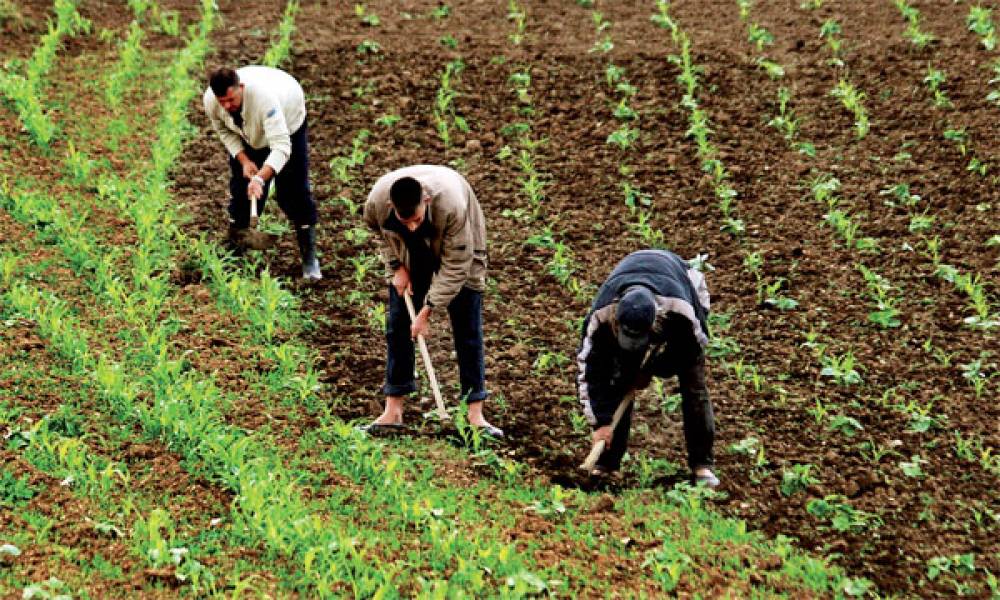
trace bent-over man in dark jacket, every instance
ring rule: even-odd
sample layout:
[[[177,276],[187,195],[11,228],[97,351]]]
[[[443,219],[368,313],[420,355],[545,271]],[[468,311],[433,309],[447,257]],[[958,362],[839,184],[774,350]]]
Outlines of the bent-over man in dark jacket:
[[[447,310],[451,323],[458,364],[462,398],[467,402],[469,423],[491,438],[503,438],[502,430],[488,423],[483,414],[483,402],[489,394],[486,389],[482,318],[482,295],[485,290],[487,261],[485,220],[477,197],[464,177],[448,167],[433,165],[413,165],[385,174],[374,184],[364,207],[364,221],[382,240],[382,256],[390,283],[386,328],[388,349],[384,392],[386,400],[383,414],[366,428],[370,433],[389,432],[402,427],[404,397],[415,392],[413,338],[429,334],[431,316]],[[405,293],[412,293],[416,314],[412,324],[404,303]]]
[[[705,347],[708,341],[707,315],[710,307],[709,294],[702,275],[673,253],[659,250],[642,250],[629,255],[618,264],[598,291],[584,326],[578,356],[578,394],[585,414],[594,429],[593,441],[606,441],[606,449],[598,461],[596,473],[609,473],[618,470],[627,446],[632,410],[631,405],[626,409],[616,430],[611,430],[614,411],[629,393],[646,388],[654,377],[678,376],[689,465],[693,481],[714,487],[720,484],[713,471],[714,416],[705,381]]]

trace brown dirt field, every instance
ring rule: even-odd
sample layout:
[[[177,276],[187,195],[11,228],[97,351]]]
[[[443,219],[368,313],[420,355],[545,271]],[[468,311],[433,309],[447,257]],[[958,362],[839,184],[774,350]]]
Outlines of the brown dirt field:
[[[383,345],[347,293],[356,288],[349,259],[376,246],[351,247],[343,233],[359,223],[336,197],[362,202],[373,179],[398,165],[459,161],[485,207],[491,236],[492,286],[486,301],[488,376],[496,398],[489,410],[508,435],[514,454],[560,483],[587,486],[573,471],[586,446],[585,432],[574,431],[570,416],[575,410],[572,363],[541,373],[532,364],[543,350],[571,357],[578,341],[574,323],[587,309],[545,272],[549,252],[523,245],[524,239],[549,224],[574,250],[578,277],[597,285],[617,259],[640,247],[619,190],[618,164],[624,160],[634,167],[633,180],[654,197],[655,225],[665,231],[669,247],[685,257],[707,252],[716,270],[708,276],[716,311],[732,314],[731,336],[740,344],[741,356],[785,392],[756,392],[717,361],[710,366],[718,424],[717,458],[728,497],[719,508],[772,535],[790,535],[889,592],[944,596],[954,591],[944,580],[926,581],[926,562],[936,556],[975,552],[978,566],[1000,571],[998,523],[973,516],[1000,512],[997,476],[956,458],[951,430],[981,436],[988,447],[1000,446],[995,377],[986,395],[976,398],[958,367],[985,352],[995,374],[997,333],[961,327],[967,300],[935,275],[911,233],[905,211],[884,206],[880,190],[904,180],[937,215],[947,262],[979,274],[997,290],[997,249],[985,247],[1000,207],[995,179],[976,180],[941,134],[951,120],[972,129],[977,152],[996,162],[995,108],[985,104],[987,55],[964,29],[964,7],[942,1],[918,4],[940,43],[923,53],[912,51],[899,35],[904,25],[891,3],[827,2],[818,13],[803,12],[795,1],[755,4],[752,17],[776,34],[771,56],[784,63],[805,138],[817,146],[815,160],[796,153],[765,123],[774,113],[777,87],[758,71],[734,2],[677,2],[671,11],[692,37],[695,62],[705,67],[701,102],[710,115],[721,157],[729,167],[747,232],[739,243],[719,230],[719,213],[689,141],[667,34],[648,23],[653,4],[597,3],[613,25],[614,59],[640,91],[634,102],[644,132],[636,150],[626,156],[603,141],[616,126],[602,73],[607,59],[587,52],[596,36],[589,12],[572,2],[528,1],[528,41],[516,50],[508,41],[504,6],[486,1],[454,2],[448,19],[428,19],[433,2],[368,2],[384,24],[364,28],[345,2],[306,3],[300,16],[291,72],[301,80],[309,97],[312,175],[321,217],[322,284],[297,289],[317,323],[309,338],[324,356],[325,380],[343,418],[368,418],[382,378]],[[551,180],[540,223],[502,216],[503,209],[523,207],[514,162],[496,160],[515,100],[507,78],[519,64],[531,64],[535,133],[549,139],[539,150],[538,166]],[[177,196],[192,213],[192,231],[225,231],[226,171],[222,149],[199,116],[202,133],[190,146],[177,173]],[[880,242],[881,253],[861,255],[842,249],[803,184],[815,170],[837,174],[846,208],[863,215],[862,230]],[[457,107],[473,128],[446,149],[434,133],[431,111],[441,66],[458,55],[467,65],[458,82]],[[663,415],[649,394],[640,408],[632,456],[651,455],[682,462],[679,415]],[[854,264],[861,258],[899,287],[903,325],[883,331],[866,321],[871,307]],[[805,510],[806,499],[841,493],[857,508],[881,516],[883,526],[845,535],[825,528]],[[801,308],[787,313],[760,306],[741,260],[749,250],[764,254],[769,276],[783,276]],[[851,349],[862,368],[863,386],[841,388],[824,379],[803,341],[814,330],[839,354]],[[218,38],[217,62],[254,63],[264,44],[235,14]],[[850,117],[828,93],[839,77],[847,77],[866,93],[873,130],[862,142],[853,140]],[[343,187],[332,181],[327,165],[361,129],[371,129],[370,155],[354,183]],[[926,433],[908,432],[906,416],[877,400],[891,388],[948,419],[943,428]],[[928,103],[921,81],[929,59],[947,71],[955,115],[946,117]],[[816,422],[809,411],[817,399],[860,422],[865,430],[851,439]],[[830,17],[844,26],[846,70],[830,68],[817,28]],[[779,493],[783,467],[812,463],[819,483],[790,498]],[[292,278],[299,273],[294,241],[287,236],[267,260],[272,270]],[[455,381],[445,327],[438,327],[432,346],[441,381]],[[767,457],[762,465],[726,449],[751,434],[763,440]],[[898,463],[918,454],[927,460],[921,480],[904,477]],[[371,38],[385,49],[379,59],[361,60],[354,47]],[[868,441],[893,452],[873,465],[859,447]],[[921,349],[927,339],[953,359],[946,366]],[[391,130],[372,123],[388,111],[403,117]],[[370,276],[361,287],[382,302],[382,284]],[[437,41],[446,32],[455,36],[459,48],[445,51]],[[910,160],[892,160],[906,143]],[[632,474],[620,485],[636,485]]]

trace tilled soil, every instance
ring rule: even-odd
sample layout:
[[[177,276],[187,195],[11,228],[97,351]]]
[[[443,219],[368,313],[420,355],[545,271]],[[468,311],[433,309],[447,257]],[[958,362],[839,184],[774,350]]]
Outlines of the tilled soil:
[[[694,61],[703,67],[700,101],[711,117],[715,142],[739,193],[736,209],[748,228],[740,241],[721,231],[720,213],[690,141],[668,34],[649,22],[653,3],[599,3],[616,45],[609,58],[588,51],[596,38],[591,12],[570,1],[525,1],[529,18],[525,44],[514,47],[503,2],[454,2],[448,18],[432,19],[433,2],[367,2],[383,24],[374,28],[362,25],[347,2],[314,2],[303,5],[290,70],[303,84],[308,95],[313,184],[323,225],[320,243],[325,279],[314,287],[294,284],[315,324],[309,339],[322,354],[325,379],[340,417],[369,419],[383,376],[384,344],[365,311],[386,298],[377,274],[355,282],[353,258],[375,252],[375,242],[355,244],[344,235],[361,222],[339,197],[360,204],[378,175],[409,163],[452,163],[467,176],[484,206],[490,232],[491,286],[486,296],[487,370],[493,396],[487,411],[508,433],[507,451],[563,485],[592,486],[574,471],[587,446],[588,430],[575,424],[574,355],[585,304],[545,271],[553,250],[523,243],[548,228],[573,251],[576,277],[597,286],[618,259],[641,246],[621,194],[619,164],[631,165],[630,180],[652,196],[655,223],[673,250],[686,257],[708,253],[714,312],[731,315],[729,330],[715,332],[738,343],[740,354],[711,361],[711,387],[718,423],[716,455],[726,497],[718,507],[773,535],[790,535],[887,591],[922,595],[955,593],[951,578],[925,579],[930,558],[975,552],[977,567],[1000,571],[998,476],[956,457],[953,431],[981,438],[989,449],[1000,446],[996,398],[996,331],[962,327],[968,299],[936,276],[904,209],[887,206],[881,190],[906,181],[937,220],[935,232],[944,242],[944,262],[981,275],[995,300],[999,250],[987,246],[1000,205],[995,178],[968,174],[965,158],[941,134],[949,127],[968,127],[978,156],[996,164],[996,108],[987,103],[990,56],[964,28],[965,7],[944,1],[920,3],[926,27],[941,40],[926,51],[914,51],[900,35],[904,25],[892,3],[828,2],[816,13],[800,9],[797,1],[756,3],[751,17],[776,35],[767,55],[787,66],[785,80],[771,83],[757,67],[734,1],[677,2],[671,12],[692,38]],[[222,148],[199,113],[200,136],[191,144],[177,173],[177,196],[191,212],[191,229],[224,233],[228,173]],[[548,140],[537,149],[537,166],[550,181],[537,221],[517,215],[516,209],[532,210],[519,190],[517,163],[495,157],[514,138],[501,130],[520,118],[508,76],[523,67],[532,74],[533,134]],[[846,250],[823,220],[826,208],[809,200],[808,180],[821,171],[841,179],[843,204],[879,244],[878,254]],[[631,455],[663,457],[684,464],[679,413],[662,411],[654,393],[642,395]],[[608,59],[623,67],[638,93],[633,100],[643,134],[634,151],[622,152],[604,142],[618,124],[612,116],[615,100],[603,79]],[[446,149],[434,131],[432,109],[443,64],[460,56],[466,67],[456,82],[456,108],[472,126]],[[882,331],[866,318],[873,307],[855,265],[860,260],[896,285],[903,325]],[[254,63],[267,41],[231,10],[217,41],[219,63]],[[842,534],[806,511],[808,499],[841,494],[854,508],[878,515],[882,523]],[[787,278],[785,293],[800,303],[787,313],[759,304],[753,279],[742,266],[746,252],[762,253],[768,276]],[[778,86],[791,88],[804,139],[816,144],[815,159],[796,152],[766,123],[776,112]],[[854,353],[864,383],[841,387],[824,377],[806,342],[813,333],[835,354]],[[851,117],[828,92],[843,77],[864,91],[874,127],[865,140],[854,140]],[[369,155],[348,185],[334,181],[327,166],[363,128],[370,130]],[[948,73],[953,112],[933,108],[922,82],[929,60]],[[843,25],[845,68],[831,67],[818,27],[832,17]],[[265,260],[273,271],[294,279],[299,271],[294,241],[289,234]],[[431,343],[440,380],[456,381],[446,325],[438,325]],[[809,463],[818,482],[788,498],[779,491],[783,469]],[[941,424],[927,433],[912,432],[897,404],[929,405]],[[993,379],[979,397],[962,375],[961,366],[980,358]],[[722,363],[740,360],[757,368],[767,383],[758,391]],[[815,412],[818,401],[830,414],[855,418],[864,430],[847,436]],[[747,457],[728,448],[753,435],[764,451]],[[899,464],[920,455],[923,476],[907,477]],[[366,38],[381,44],[380,55],[367,58],[355,49]],[[389,112],[402,118],[389,129],[373,122]],[[348,297],[356,289],[371,295],[361,305]],[[438,39],[452,34],[458,47],[446,50]],[[633,467],[620,485],[639,484]],[[872,459],[871,447],[887,453]],[[407,418],[421,420],[415,406]]]

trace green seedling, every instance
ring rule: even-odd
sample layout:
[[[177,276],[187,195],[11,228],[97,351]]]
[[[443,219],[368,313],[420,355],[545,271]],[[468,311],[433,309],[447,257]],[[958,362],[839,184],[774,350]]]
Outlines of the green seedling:
[[[515,0],[509,0],[508,7],[507,19],[513,22],[514,26],[514,31],[507,36],[513,45],[517,46],[521,44],[525,37],[527,16],[523,7]]]
[[[970,6],[966,21],[968,30],[979,36],[980,41],[985,49],[991,52],[997,48],[997,34],[993,23],[992,14],[992,9],[976,5]]]
[[[831,52],[832,56],[827,62],[832,66],[843,67],[844,63],[841,57],[843,42],[841,37],[842,29],[839,23],[833,19],[828,19],[821,25],[819,37],[826,41],[826,43]]]
[[[905,476],[912,478],[919,479],[924,478],[925,474],[922,468],[922,465],[927,464],[927,460],[918,455],[912,455],[910,461],[902,461],[899,463],[901,469]]]
[[[300,7],[298,0],[290,0],[286,5],[276,36],[263,57],[262,64],[272,67],[280,67],[291,58],[291,39],[295,31],[295,19]]]
[[[765,28],[756,23],[753,23],[748,26],[748,40],[757,50],[759,52],[763,51],[764,47],[773,45],[775,41],[774,36]]]
[[[797,493],[807,490],[809,486],[819,483],[818,479],[811,474],[815,465],[808,464],[797,464],[782,472],[782,480],[780,486],[781,493],[785,496],[791,496]]]
[[[833,416],[829,418],[828,429],[836,431],[849,438],[864,430],[860,422],[853,418],[842,414]]]
[[[828,523],[835,531],[858,533],[877,528],[883,524],[883,520],[877,515],[853,508],[844,496],[838,495],[828,495],[821,499],[813,499],[808,502],[806,508],[808,513],[819,519]]]
[[[376,55],[382,53],[382,46],[376,41],[368,39],[363,39],[356,47],[356,53],[363,55]]]
[[[830,93],[832,95],[840,100],[844,107],[854,115],[855,121],[854,126],[857,139],[863,139],[869,131],[870,127],[869,119],[864,105],[864,101],[866,97],[864,93],[856,89],[853,84],[846,80],[841,79]]]
[[[822,369],[819,375],[832,378],[838,385],[845,386],[857,385],[862,383],[862,378],[855,368],[855,358],[851,350],[839,356],[825,354],[821,357]]]

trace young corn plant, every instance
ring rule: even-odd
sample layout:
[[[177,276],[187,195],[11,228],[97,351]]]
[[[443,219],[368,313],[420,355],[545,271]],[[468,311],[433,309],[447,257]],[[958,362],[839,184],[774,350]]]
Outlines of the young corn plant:
[[[768,126],[773,127],[782,133],[783,137],[790,142],[794,140],[798,133],[800,123],[793,109],[789,107],[790,102],[792,98],[792,93],[787,87],[780,87],[777,93],[778,105],[778,111],[777,115],[768,121]]]
[[[267,50],[262,60],[262,65],[273,67],[280,67],[290,59],[292,44],[291,39],[296,29],[295,20],[300,8],[298,0],[289,0],[286,4],[282,19],[279,25],[276,36]]]
[[[843,241],[846,247],[852,249],[866,249],[870,247],[868,239],[860,237],[860,224],[853,219],[849,213],[839,208],[835,208],[824,214],[824,220],[836,233]]]
[[[557,239],[551,228],[547,228],[538,233],[530,236],[524,241],[525,245],[542,249],[551,252],[546,265],[546,272],[576,297],[578,297],[585,292],[578,278],[574,276],[576,260],[572,249],[564,242]]]
[[[962,157],[969,157],[969,161],[966,167],[967,171],[975,173],[984,178],[989,171],[990,167],[989,163],[976,156],[971,150],[971,145],[969,133],[964,127],[960,129],[946,129],[943,133],[944,139],[953,143],[956,147]]]
[[[614,42],[608,30],[610,30],[612,23],[604,17],[603,13],[595,10],[591,14],[592,20],[598,37],[594,44],[589,50],[590,53],[607,54],[614,48]]]
[[[966,128],[960,129],[947,129],[942,133],[945,140],[953,143],[964,158],[969,153],[969,136]]]
[[[784,496],[789,497],[801,492],[806,491],[810,486],[818,484],[819,480],[812,473],[814,465],[807,463],[793,465],[788,469],[782,471],[782,480],[780,486],[780,491]]]
[[[758,23],[750,21],[750,11],[754,2],[750,0],[737,0],[740,19],[747,24],[747,34],[749,43],[753,45],[758,52],[763,52],[764,48],[773,45],[775,41],[774,35]],[[755,64],[766,72],[769,78],[774,80],[781,79],[785,74],[784,68],[780,63],[770,60],[762,55],[755,58]]]
[[[933,412],[934,400],[922,405],[917,399],[905,399],[900,398],[897,402],[889,407],[908,418],[907,430],[916,433],[922,433],[937,429],[941,429],[948,420],[947,415]],[[894,389],[888,393],[897,394]]]
[[[46,77],[53,66],[57,51],[66,36],[74,37],[82,33],[89,33],[91,26],[90,21],[81,16],[77,10],[78,0],[56,0],[54,7],[56,18],[54,23],[50,21],[48,31],[41,39],[24,67],[24,75],[0,69],[0,93],[12,101],[22,123],[34,142],[44,150],[48,150],[57,132],[57,128],[50,119],[42,96],[46,82]]]
[[[936,69],[929,65],[927,73],[923,80],[933,97],[933,103],[936,108],[949,109],[953,108],[953,104],[947,94],[943,87],[947,81],[947,77],[943,71]]]
[[[870,124],[868,115],[864,105],[865,96],[864,92],[857,90],[853,84],[846,80],[841,79],[829,94],[840,100],[843,105],[854,117],[854,128],[857,139],[863,139],[868,133],[870,128]]]
[[[920,29],[920,22],[921,18],[920,11],[905,0],[894,0],[894,4],[900,12],[907,24],[906,28],[903,35],[908,40],[916,47],[922,50],[937,40],[933,35]]]
[[[714,191],[723,219],[720,229],[737,237],[745,233],[745,224],[733,211],[737,191],[728,183],[729,173],[723,161],[718,158],[718,149],[709,141],[712,133],[707,113],[699,106],[696,95],[699,85],[699,78],[702,68],[694,64],[691,57],[691,41],[687,34],[678,28],[674,21],[664,21],[669,25],[672,39],[680,54],[668,55],[668,60],[682,69],[677,78],[684,91],[681,106],[689,111],[689,127],[685,135],[695,141],[702,168],[711,178],[714,187]]]
[[[132,81],[138,78],[144,66],[145,58],[142,45],[145,34],[141,26],[137,21],[132,21],[127,38],[121,43],[118,62],[113,70],[109,71],[105,86],[105,98],[109,106],[117,109],[123,102],[125,93]]]
[[[368,10],[367,2],[359,2],[354,5],[354,11],[355,15],[363,25],[370,27],[378,27],[381,23],[380,17],[376,14]]]
[[[517,154],[517,164],[523,175],[518,180],[522,194],[533,208],[533,216],[538,217],[543,209],[545,197],[545,188],[550,184],[536,166],[534,149],[545,143],[545,140],[532,141],[525,138],[521,140],[523,146]]]
[[[848,438],[853,437],[865,429],[858,420],[845,414],[838,414],[836,415],[828,415],[827,429],[837,432]]]
[[[863,380],[859,372],[855,367],[855,358],[852,351],[848,350],[847,352],[839,356],[831,354],[823,354],[820,358],[822,368],[819,376],[828,377],[833,380],[836,384],[844,387],[861,384]]]
[[[993,22],[992,9],[977,5],[970,6],[969,12],[966,18],[966,24],[969,31],[975,33],[979,38],[981,43],[986,50],[992,52],[997,48],[997,33]]]
[[[830,19],[825,21],[821,26],[819,36],[824,39],[829,49],[832,56],[826,62],[832,66],[841,67],[845,66],[842,56],[843,49],[842,28],[838,21]]]
[[[986,390],[986,386],[990,378],[985,371],[989,368],[984,361],[986,356],[981,357],[968,363],[960,365],[962,372],[962,377],[972,385],[975,391],[975,395],[978,399],[983,396]]]
[[[988,86],[994,86],[1000,83],[1000,57],[996,57],[991,64],[991,70],[993,75],[988,82]],[[987,101],[995,105],[1000,105],[1000,90],[996,89],[992,89],[986,96]]]
[[[861,533],[868,530],[878,528],[883,524],[883,520],[878,515],[853,508],[846,497],[839,495],[828,495],[823,498],[815,498],[809,501],[806,506],[807,512],[822,521],[827,522],[832,529],[839,532]]]
[[[863,277],[867,287],[868,295],[871,301],[875,303],[876,310],[868,313],[868,320],[884,329],[895,328],[901,326],[900,316],[901,312],[896,306],[899,300],[893,296],[894,287],[886,278],[859,262],[856,267]]]
[[[956,455],[961,460],[981,466],[984,470],[996,476],[1000,476],[1000,453],[995,452],[993,448],[988,447],[981,436],[973,434],[964,435],[959,431],[954,431],[954,447]]]
[[[333,176],[340,184],[347,186],[354,182],[357,173],[364,164],[371,152],[366,146],[368,139],[371,135],[371,131],[362,128],[352,140],[351,148],[348,154],[335,157],[329,163]]]
[[[649,18],[656,25],[673,33],[679,30],[676,23],[669,12],[670,5],[669,0],[656,0],[656,6],[657,12]]]
[[[465,68],[465,63],[460,59],[454,59],[446,64],[439,76],[439,87],[436,94],[433,110],[433,116],[437,132],[445,147],[450,148],[452,141],[452,126],[465,134],[470,130],[467,121],[456,111],[455,101],[460,94],[453,88],[453,83]]]
[[[750,11],[753,5],[753,0],[735,0],[739,10],[739,16],[740,20],[744,22],[748,22],[749,20]]]
[[[779,293],[786,280],[780,277],[768,282],[764,272],[764,257],[760,251],[747,253],[744,257],[743,264],[745,269],[754,277],[756,289],[756,300],[758,306],[770,305],[781,310],[790,310],[795,308],[799,305],[794,299],[784,296]]]
[[[508,7],[507,19],[513,22],[514,26],[514,31],[508,34],[508,38],[514,46],[519,46],[524,40],[526,29],[527,16],[524,7],[519,4],[516,0],[509,0]]]
[[[755,47],[758,52],[762,52],[764,48],[773,45],[775,40],[774,35],[772,34],[765,28],[756,23],[752,23],[748,25],[748,41]]]
[[[911,210],[919,204],[921,200],[921,196],[912,193],[909,183],[901,182],[884,189],[879,192],[879,196],[886,196],[891,199],[884,201],[888,206],[893,207],[901,206]]]
[[[975,314],[964,319],[966,324],[976,328],[985,329],[990,329],[1000,326],[1000,315],[995,311],[989,296],[986,285],[979,274],[961,272],[954,266],[940,262],[939,258],[937,259],[935,273],[940,278],[953,284],[955,288],[966,295]],[[939,239],[935,238],[931,240],[925,240],[929,247]]]

